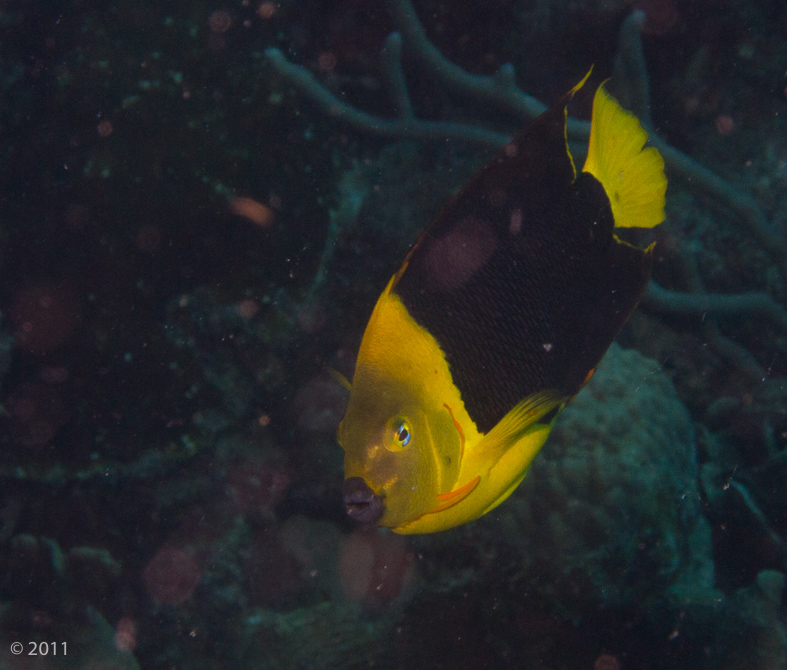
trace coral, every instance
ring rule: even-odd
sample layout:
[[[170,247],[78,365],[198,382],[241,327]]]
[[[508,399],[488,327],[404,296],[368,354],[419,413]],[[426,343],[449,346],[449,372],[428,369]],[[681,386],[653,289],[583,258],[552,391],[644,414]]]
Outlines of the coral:
[[[388,625],[369,621],[359,617],[354,606],[331,602],[323,602],[313,606],[283,613],[260,610],[251,619],[253,624],[248,631],[250,645],[240,665],[244,667],[287,668],[312,668],[316,670],[327,670],[337,668],[352,670],[371,667],[386,669],[399,667],[395,659],[392,639],[388,632]]]
[[[339,579],[344,597],[349,601],[359,603],[369,611],[385,611],[407,588],[413,577],[413,555],[409,548],[410,543],[407,538],[395,535],[386,529],[357,530],[342,541],[339,558]]]
[[[135,657],[117,644],[116,631],[89,602],[102,602],[112,595],[120,576],[121,566],[108,551],[96,547],[80,546],[64,551],[54,539],[19,533],[9,541],[7,555],[3,557],[3,579],[0,585],[4,600],[0,608],[0,667],[29,667],[20,665],[19,657],[9,654],[10,643],[25,640],[25,656],[30,650],[29,644],[34,640],[48,642],[47,653],[38,655],[35,666],[47,669],[100,667],[115,670],[139,670]]]
[[[313,100],[330,116],[348,123],[360,129],[394,137],[404,137],[433,140],[449,138],[475,142],[488,146],[502,146],[508,141],[508,136],[481,128],[447,122],[436,122],[413,119],[407,116],[409,104],[404,104],[400,101],[397,106],[403,115],[399,120],[382,119],[357,109],[341,101],[319,84],[309,71],[288,61],[279,49],[271,48],[266,51],[266,58],[274,68]],[[395,33],[390,36],[386,46],[386,50],[397,52],[400,48],[400,36]],[[397,88],[394,92],[395,99],[400,99],[402,91]]]
[[[86,603],[106,597],[116,586],[121,570],[119,562],[105,549],[86,546],[76,546],[64,551],[54,539],[22,533],[10,538],[4,566],[4,575],[0,586],[4,593],[24,603],[33,610],[46,611],[52,619],[67,618],[82,610]]]
[[[174,605],[183,603],[190,598],[200,579],[202,571],[197,559],[187,548],[165,546],[160,549],[147,565],[143,574],[143,579],[150,595],[156,602],[166,605]]]
[[[671,382],[655,363],[633,350],[624,350],[613,344],[590,382],[565,411],[522,485],[513,495],[511,504],[502,507],[497,522],[520,553],[523,568],[532,578],[532,587],[558,611],[577,616],[589,603],[602,608],[647,609],[671,590],[679,600],[683,590],[713,596],[714,576],[710,528],[703,515],[698,487],[698,469],[692,419],[678,398]]]
[[[244,553],[246,557],[244,572],[246,590],[253,605],[259,605],[272,609],[291,609],[296,605],[311,605],[329,598],[335,589],[337,557],[342,536],[338,529],[331,523],[309,519],[300,515],[293,515],[280,525],[263,528],[255,535]]]
[[[785,578],[784,573],[773,570],[760,571],[752,586],[739,589],[725,605],[727,616],[723,624],[718,628],[713,652],[714,662],[728,670],[744,670],[748,669],[767,670],[787,667],[787,631],[780,612],[784,593]]]

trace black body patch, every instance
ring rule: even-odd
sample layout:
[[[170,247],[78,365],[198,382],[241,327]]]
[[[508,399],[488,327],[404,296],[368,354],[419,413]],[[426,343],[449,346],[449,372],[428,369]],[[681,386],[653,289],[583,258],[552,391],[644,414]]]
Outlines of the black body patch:
[[[564,137],[566,96],[519,134],[515,140],[474,177],[423,233],[393,288],[415,320],[436,338],[446,357],[469,414],[481,432],[488,433],[513,406],[534,392],[554,388],[569,398],[579,390],[641,298],[651,272],[651,253],[616,241],[613,233],[614,223],[609,201],[599,181],[584,172],[576,178]]]

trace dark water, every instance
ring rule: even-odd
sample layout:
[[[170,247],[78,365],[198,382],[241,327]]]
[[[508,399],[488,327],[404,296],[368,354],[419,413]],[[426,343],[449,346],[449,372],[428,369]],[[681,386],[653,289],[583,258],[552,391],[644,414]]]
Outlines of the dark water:
[[[0,668],[501,668],[626,670],[693,667],[768,670],[787,667],[784,597],[787,453],[787,8],[783,3],[728,0],[414,2],[415,14],[436,51],[430,57],[401,1],[141,2],[86,0],[68,3],[0,1]],[[611,75],[610,89],[654,131],[668,164],[667,219],[651,236],[657,243],[652,287],[594,377],[561,419],[524,482],[508,502],[477,522],[433,536],[407,537],[354,527],[342,509],[342,454],[334,437],[347,397],[327,369],[349,375],[372,305],[422,227],[528,117],[496,71],[511,62],[520,91],[552,103],[594,66],[587,92]],[[582,92],[569,111],[587,120],[591,96]],[[401,70],[388,41],[393,30],[403,33]],[[568,129],[574,154],[582,154],[583,129]]]

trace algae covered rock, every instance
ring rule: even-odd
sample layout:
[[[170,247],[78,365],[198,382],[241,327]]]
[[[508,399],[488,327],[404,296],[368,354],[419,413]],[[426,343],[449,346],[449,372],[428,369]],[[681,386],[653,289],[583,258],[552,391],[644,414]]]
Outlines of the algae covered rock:
[[[785,574],[776,570],[762,570],[752,585],[738,589],[723,605],[724,616],[717,628],[712,660],[720,667],[730,670],[773,670],[787,667],[787,635],[782,615],[782,606],[785,584]]]
[[[305,668],[316,670],[332,670],[336,669],[359,670],[366,668],[393,669],[397,667],[392,655],[393,640],[389,634],[390,622],[383,620],[370,620],[360,616],[355,608],[340,602],[325,602],[285,613],[258,610],[249,620],[249,645],[243,657],[243,667],[264,668],[271,670]]]
[[[533,589],[567,616],[576,616],[584,605],[621,608],[646,607],[668,595],[672,602],[714,600],[711,531],[702,513],[698,485],[698,472],[692,420],[669,379],[656,362],[613,344],[594,376],[559,419],[555,429],[510,502],[501,506],[499,520],[507,526],[506,535],[518,546]]]

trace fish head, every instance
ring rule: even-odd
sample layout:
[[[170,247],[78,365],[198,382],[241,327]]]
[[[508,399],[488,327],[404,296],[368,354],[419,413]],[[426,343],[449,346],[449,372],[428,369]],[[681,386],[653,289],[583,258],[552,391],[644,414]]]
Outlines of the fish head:
[[[349,516],[364,524],[375,524],[395,529],[430,511],[435,507],[441,483],[449,470],[453,475],[459,464],[458,452],[460,448],[455,428],[447,425],[441,415],[431,410],[428,403],[419,402],[419,393],[405,385],[391,380],[361,378],[356,374],[346,414],[338,429],[337,438],[345,453],[344,503]],[[458,454],[452,458],[439,458],[440,450]]]

